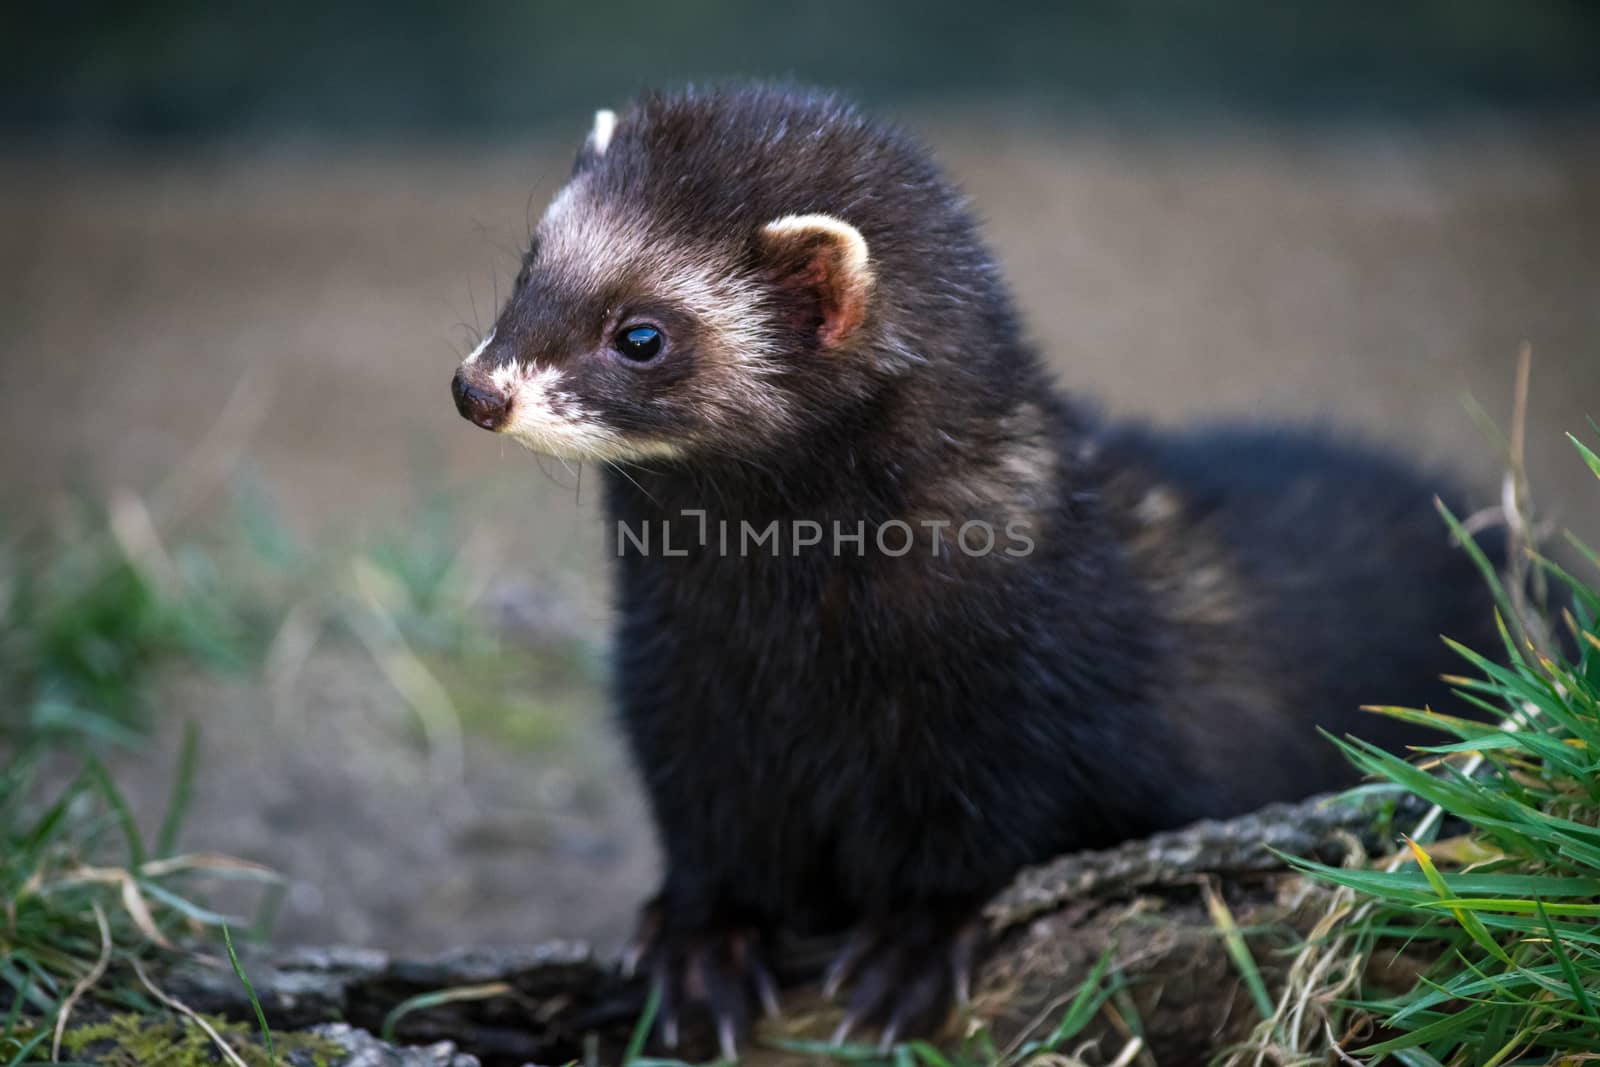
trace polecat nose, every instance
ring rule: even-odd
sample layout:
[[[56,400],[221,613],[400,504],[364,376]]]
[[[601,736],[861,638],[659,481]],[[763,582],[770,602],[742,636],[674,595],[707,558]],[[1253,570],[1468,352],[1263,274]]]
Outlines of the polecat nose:
[[[457,409],[464,418],[485,429],[496,430],[504,421],[508,411],[509,403],[506,395],[493,387],[486,387],[469,383],[459,368],[452,379],[451,390]]]

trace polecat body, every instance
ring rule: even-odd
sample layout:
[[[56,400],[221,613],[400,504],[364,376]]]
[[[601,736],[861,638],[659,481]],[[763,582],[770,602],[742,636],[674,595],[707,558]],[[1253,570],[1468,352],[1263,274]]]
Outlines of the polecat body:
[[[1362,703],[1426,704],[1446,696],[1438,676],[1455,665],[1437,634],[1479,639],[1488,606],[1465,554],[1451,549],[1430,501],[1439,486],[1383,454],[1303,431],[1222,427],[1178,433],[1102,424],[1057,393],[1021,334],[1009,295],[958,194],[914,143],[826,94],[752,86],[648,97],[617,119],[602,112],[569,181],[539,224],[516,285],[489,338],[459,369],[453,388],[463,415],[545,453],[607,462],[607,505],[620,536],[615,685],[623,723],[651,799],[668,870],[641,927],[643,952],[667,997],[665,1019],[691,1000],[709,1003],[727,1045],[771,987],[767,969],[778,929],[856,929],[832,982],[850,985],[850,1019],[901,1032],[939,1020],[970,974],[980,905],[1024,864],[1345,784],[1349,768],[1315,728],[1397,743],[1386,721],[1358,714]]]

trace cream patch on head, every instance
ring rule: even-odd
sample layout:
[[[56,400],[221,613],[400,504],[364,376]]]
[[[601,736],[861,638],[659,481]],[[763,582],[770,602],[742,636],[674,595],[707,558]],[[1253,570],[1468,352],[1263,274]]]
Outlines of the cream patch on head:
[[[636,271],[649,278],[652,294],[676,303],[719,335],[723,348],[743,362],[757,364],[770,354],[772,341],[764,325],[761,291],[753,281],[739,275],[713,250],[696,250],[653,238],[640,216],[586,196],[587,175],[579,175],[560,190],[543,215],[538,228],[541,258],[549,258],[562,278],[580,279],[593,288],[602,288],[611,277]]]
[[[643,227],[598,205],[587,194],[589,175],[580,174],[560,189],[545,211],[537,228],[539,258],[552,264],[555,273],[573,282],[598,286],[625,264],[632,262],[647,250]]]
[[[589,136],[589,144],[595,154],[603,156],[607,150],[615,129],[616,121],[616,113],[609,109],[600,109],[595,112],[593,126]]]
[[[737,365],[738,374],[713,372],[700,375],[701,400],[735,418],[758,409],[769,424],[786,424],[788,415],[775,391],[762,388],[759,380],[778,369],[766,295],[756,280],[736,270],[717,249],[697,249],[657,238],[639,214],[622,206],[597,201],[587,193],[588,176],[580,173],[555,196],[538,225],[539,258],[564,280],[592,290],[602,290],[617,276],[641,275],[647,278],[651,298],[672,302],[697,320],[715,340],[703,350],[708,357],[726,359]]]
[[[507,435],[534,451],[564,459],[618,461],[677,457],[682,451],[670,442],[632,439],[604,425],[593,413],[585,409],[572,394],[562,388],[564,373],[556,368],[534,369],[518,363],[497,367],[489,376],[490,382],[509,399],[510,415],[497,431]]]
[[[463,365],[471,364],[482,355],[482,354],[494,340],[496,331],[492,328],[482,339],[474,349],[463,361]]]

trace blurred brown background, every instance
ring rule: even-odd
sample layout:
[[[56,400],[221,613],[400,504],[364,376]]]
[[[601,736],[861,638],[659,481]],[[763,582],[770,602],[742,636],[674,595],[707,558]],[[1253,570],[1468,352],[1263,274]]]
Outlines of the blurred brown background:
[[[119,757],[148,811],[163,797],[179,723],[201,723],[203,764],[186,843],[268,861],[294,878],[275,930],[285,940],[348,940],[412,950],[563,935],[617,941],[655,869],[644,812],[607,727],[601,686],[606,592],[593,481],[472,429],[456,416],[445,389],[455,361],[492,317],[527,230],[563,177],[595,107],[619,105],[638,86],[729,74],[791,74],[848,88],[922,134],[970,193],[1061,385],[1101,400],[1110,413],[1175,421],[1219,413],[1328,421],[1464,473],[1492,504],[1498,455],[1462,403],[1469,393],[1504,424],[1518,344],[1535,349],[1529,451],[1537,499],[1564,524],[1600,541],[1600,495],[1561,435],[1600,413],[1600,41],[1594,10],[1582,4],[1395,4],[1379,15],[1320,5],[989,5],[927,4],[914,19],[830,4],[783,16],[703,1],[685,6],[397,6],[378,23],[309,7],[64,5],[49,15],[8,12],[0,36],[28,54],[7,65],[0,183],[0,503],[8,528],[50,526],[70,490],[144,492],[214,459],[199,517],[225,515],[247,490],[302,544],[362,545],[446,513],[464,602],[493,620],[507,660],[476,674],[439,656],[446,711],[420,697],[377,641],[282,610],[264,666],[223,680],[178,671],[164,686],[151,742]]]

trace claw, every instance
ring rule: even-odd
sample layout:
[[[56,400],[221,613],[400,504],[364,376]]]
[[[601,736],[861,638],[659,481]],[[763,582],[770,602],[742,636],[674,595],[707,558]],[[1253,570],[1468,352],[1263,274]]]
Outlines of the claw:
[[[963,1008],[970,1007],[972,1002],[972,982],[970,973],[966,970],[959,970],[955,976],[954,985],[954,992],[956,1003]]]
[[[914,1026],[918,1017],[925,1007],[930,987],[925,981],[912,986],[909,990],[899,991],[903,998],[908,997],[912,999],[901,999],[891,1017],[883,1028],[878,1048],[879,1054],[888,1054],[902,1034]]]
[[[650,954],[661,932],[662,921],[661,912],[654,902],[643,907],[637,929],[634,935],[620,957],[620,968],[624,977],[630,979],[635,976],[644,959]]]
[[[766,967],[756,962],[752,968],[753,978],[758,998],[765,1016],[770,1019],[776,1019],[780,1013],[780,1003],[776,981]]]
[[[850,938],[843,949],[826,970],[822,988],[823,996],[830,1000],[835,998],[852,975],[872,944],[872,939],[865,931],[856,931]]]
[[[824,978],[823,993],[832,998],[845,986],[851,987],[844,1016],[831,1040],[835,1046],[844,1042],[854,1028],[867,1025],[877,1030],[877,1051],[887,1054],[901,1038],[937,1029],[949,1013],[952,998],[969,1003],[985,929],[973,911],[932,910],[863,923],[831,965]]]
[[[654,961],[652,979],[655,989],[659,990],[659,999],[657,1013],[657,1029],[663,1044],[669,1049],[676,1049],[679,1034],[677,1016],[678,1001],[676,984],[672,979],[665,961],[659,958]]]
[[[643,907],[637,932],[619,962],[625,975],[647,970],[658,996],[655,1035],[659,1046],[676,1053],[680,1045],[680,1019],[693,1022],[697,1031],[700,1018],[710,1018],[722,1061],[735,1062],[738,1056],[738,1040],[748,1032],[756,1003],[770,1017],[778,1012],[778,989],[764,958],[769,932],[759,927],[714,922],[681,927],[669,923],[659,898]]]
[[[950,959],[953,972],[953,985],[955,998],[960,1007],[970,1006],[974,972],[983,932],[981,927],[974,922],[964,927],[952,944]]]
[[[684,993],[690,1002],[707,1000],[709,991],[708,968],[707,954],[702,950],[697,950],[691,954],[682,976]]]

